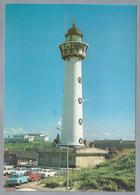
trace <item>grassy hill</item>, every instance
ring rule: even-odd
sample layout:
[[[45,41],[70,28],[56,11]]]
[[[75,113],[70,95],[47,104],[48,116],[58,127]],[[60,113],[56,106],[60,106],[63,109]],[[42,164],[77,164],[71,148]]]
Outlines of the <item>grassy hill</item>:
[[[111,160],[106,161],[106,162],[99,165],[94,168],[85,168],[80,171],[76,171],[71,173],[70,176],[70,188],[71,190],[80,191],[134,191],[135,189],[135,153],[134,151],[132,152],[127,153],[129,154],[124,154]],[[57,176],[57,177],[47,179],[43,181],[46,187],[62,187],[66,186],[66,177],[61,176]]]
[[[10,150],[25,150],[36,151],[40,151],[48,149],[51,149],[53,147],[53,143],[52,142],[48,142],[36,141],[37,142],[33,141],[35,142],[20,143],[6,143],[4,144],[4,148]]]

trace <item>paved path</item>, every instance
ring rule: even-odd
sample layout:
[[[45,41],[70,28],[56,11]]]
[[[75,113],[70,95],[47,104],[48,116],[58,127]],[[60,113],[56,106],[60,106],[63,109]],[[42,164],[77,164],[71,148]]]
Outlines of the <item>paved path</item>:
[[[31,182],[28,183],[24,184],[23,184],[19,186],[16,186],[16,188],[20,189],[23,188],[21,189],[28,188],[35,189],[37,191],[66,191],[66,188],[48,188],[43,186],[43,184],[40,184],[40,181],[35,181]]]

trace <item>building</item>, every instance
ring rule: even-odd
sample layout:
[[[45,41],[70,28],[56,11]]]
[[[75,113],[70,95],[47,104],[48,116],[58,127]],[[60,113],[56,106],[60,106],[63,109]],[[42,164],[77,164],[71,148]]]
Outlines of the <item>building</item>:
[[[65,73],[64,90],[63,111],[62,123],[61,144],[64,145],[75,146],[82,145],[83,143],[83,116],[82,95],[82,61],[85,57],[88,46],[87,44],[82,42],[83,33],[77,28],[75,24],[74,23],[70,29],[69,29],[65,35],[66,41],[59,45],[62,59],[65,61]]]
[[[69,167],[72,168],[78,168],[93,167],[98,164],[104,161],[107,153],[109,152],[106,150],[99,149],[94,147],[85,147],[83,148],[73,148],[69,149]],[[42,164],[38,164],[41,166],[54,167],[58,168],[63,167],[67,167],[67,150],[62,147],[63,148],[55,148],[52,150],[40,151],[39,158],[39,162]]]
[[[8,138],[4,138],[5,143],[10,143],[8,142],[13,143],[22,143],[30,141],[25,137],[26,136],[22,134],[20,135],[15,135],[11,137],[9,136]]]
[[[66,157],[67,155],[69,158],[69,166],[74,167],[83,167],[94,166],[105,160],[105,156],[108,152],[108,151],[101,149],[93,147],[92,148],[84,146],[83,131],[83,108],[82,85],[82,60],[85,58],[88,45],[82,41],[83,34],[74,23],[71,28],[66,32],[65,37],[65,41],[59,46],[62,58],[65,62],[65,76],[64,87],[63,110],[62,122],[61,141],[61,147],[67,146],[67,148],[71,148],[68,155],[68,150],[66,156],[66,151],[62,151],[61,161],[60,165],[65,167],[67,162]],[[57,154],[53,155],[48,153],[49,157],[47,158],[52,160],[52,164],[56,164],[59,158]]]
[[[131,140],[121,140],[123,139],[117,140],[110,140],[104,139],[106,140],[94,140],[94,146],[98,148],[104,149],[108,148],[109,149],[126,149],[135,148],[135,141]]]
[[[38,160],[39,156],[38,153],[29,151],[5,151],[4,154],[4,163],[9,165],[20,166],[37,166],[38,164]]]
[[[49,137],[48,134],[44,133],[28,133],[30,134],[26,134],[25,137],[26,138],[30,141],[28,142],[33,141],[49,141]]]
[[[13,135],[13,137],[11,137],[5,138],[5,143],[8,142],[17,143],[30,142],[37,141],[41,141],[45,142],[49,141],[49,137],[48,134],[44,133],[30,133],[26,134]]]

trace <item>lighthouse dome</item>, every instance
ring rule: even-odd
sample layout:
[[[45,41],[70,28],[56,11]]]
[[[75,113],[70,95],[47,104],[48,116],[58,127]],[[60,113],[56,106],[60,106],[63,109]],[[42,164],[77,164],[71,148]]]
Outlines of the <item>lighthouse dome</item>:
[[[83,37],[83,33],[77,28],[75,24],[73,24],[71,28],[67,31],[66,36],[65,34],[66,37],[70,35],[78,35],[82,38]]]

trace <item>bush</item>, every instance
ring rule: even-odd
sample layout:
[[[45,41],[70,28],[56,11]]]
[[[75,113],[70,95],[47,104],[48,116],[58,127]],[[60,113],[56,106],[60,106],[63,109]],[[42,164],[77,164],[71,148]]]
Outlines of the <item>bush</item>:
[[[64,177],[60,176],[56,176],[54,177],[50,177],[44,180],[43,182],[46,188],[47,187],[53,188],[58,187],[62,187],[64,182]]]
[[[99,187],[99,186],[96,180],[91,178],[87,178],[86,180],[81,180],[79,188],[79,190],[85,190],[83,191],[90,189],[98,189]]]
[[[112,185],[111,183],[107,184],[103,184],[105,185],[100,189],[103,191],[118,191],[118,189],[116,185]]]

